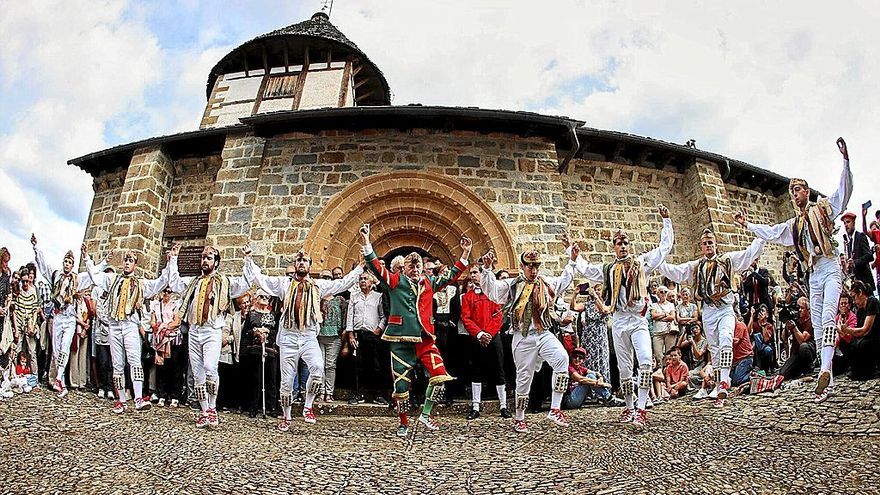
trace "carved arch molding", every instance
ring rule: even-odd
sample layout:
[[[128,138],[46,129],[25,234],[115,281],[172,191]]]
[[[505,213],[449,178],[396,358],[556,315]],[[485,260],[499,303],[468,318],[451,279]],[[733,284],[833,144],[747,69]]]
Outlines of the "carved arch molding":
[[[465,234],[473,240],[472,261],[492,248],[496,253],[499,267],[514,267],[518,265],[512,237],[499,217],[484,200],[456,180],[443,175],[412,171],[377,173],[357,181],[332,197],[318,215],[304,242],[304,249],[314,257],[313,271],[338,266],[348,267],[362,258],[359,229],[365,223],[370,223],[373,248],[380,257],[398,247],[418,247],[448,263],[459,258],[459,238]]]

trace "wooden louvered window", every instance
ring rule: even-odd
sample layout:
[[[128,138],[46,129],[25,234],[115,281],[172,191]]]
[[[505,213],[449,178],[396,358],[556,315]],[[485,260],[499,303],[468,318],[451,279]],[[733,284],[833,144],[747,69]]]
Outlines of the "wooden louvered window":
[[[264,93],[263,99],[282,98],[295,97],[296,85],[299,74],[293,74],[291,75],[284,75],[272,76],[268,79]]]

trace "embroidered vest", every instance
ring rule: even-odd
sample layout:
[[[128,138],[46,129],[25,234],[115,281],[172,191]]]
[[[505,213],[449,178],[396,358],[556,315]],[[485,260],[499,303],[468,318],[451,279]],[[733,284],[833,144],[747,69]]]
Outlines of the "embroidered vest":
[[[641,263],[636,258],[631,258],[630,268],[627,274],[625,260],[619,260],[603,265],[603,272],[606,283],[603,288],[603,297],[605,305],[609,307],[612,313],[616,310],[620,295],[620,291],[624,289],[628,308],[640,299],[646,299],[646,291],[647,283]]]
[[[302,328],[309,324],[314,323],[319,324],[323,322],[323,317],[321,311],[320,296],[318,287],[311,279],[307,278],[301,281],[293,279],[285,297],[283,308],[284,328],[291,329],[298,328]],[[297,290],[300,285],[302,285],[303,295],[298,314],[294,298]]]
[[[835,244],[833,240],[834,225],[831,216],[832,210],[827,198],[821,198],[815,203],[809,203],[804,212],[797,215],[789,221],[795,248],[795,252],[799,260],[809,268],[813,267],[817,258],[822,256],[831,257],[835,256]],[[813,252],[810,252],[808,245],[811,242],[813,246]]]
[[[182,306],[184,311],[183,320],[190,324],[202,325],[217,318],[219,314],[229,313],[231,308],[231,286],[227,276],[214,274],[209,276],[200,276],[194,279],[187,288],[182,301]],[[210,291],[207,289],[210,284]]]
[[[732,263],[727,255],[716,255],[713,259],[701,258],[694,270],[692,290],[696,301],[710,304],[716,306],[720,305],[725,297],[730,293],[732,269]]]
[[[502,312],[510,317],[511,326],[520,329],[522,335],[526,336],[531,325],[533,322],[539,333],[551,327],[554,321],[558,321],[559,317],[552,306],[555,295],[553,290],[543,277],[539,276],[534,283],[528,283],[522,276],[518,276],[516,280],[510,287],[510,296]]]
[[[142,309],[143,303],[143,283],[139,277],[132,275],[127,276],[123,275],[116,275],[109,290],[110,298],[110,311],[109,316],[113,319],[120,321]]]

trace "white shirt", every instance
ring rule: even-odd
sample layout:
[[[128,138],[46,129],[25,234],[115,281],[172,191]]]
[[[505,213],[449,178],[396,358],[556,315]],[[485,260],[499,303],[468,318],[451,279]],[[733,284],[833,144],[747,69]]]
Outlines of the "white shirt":
[[[372,290],[365,295],[362,290],[359,289],[351,293],[346,316],[345,329],[346,332],[357,331],[367,331],[372,332],[377,328],[384,329],[386,322],[382,301],[382,294]]]

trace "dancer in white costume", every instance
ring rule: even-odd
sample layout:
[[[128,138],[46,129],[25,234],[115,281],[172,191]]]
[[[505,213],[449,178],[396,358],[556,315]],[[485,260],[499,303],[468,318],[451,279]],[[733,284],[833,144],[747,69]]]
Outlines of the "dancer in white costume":
[[[324,363],[317,337],[317,333],[323,320],[320,303],[325,296],[339,294],[351,288],[358,279],[364,268],[359,265],[341,279],[331,280],[310,278],[311,259],[305,252],[299,251],[294,260],[295,273],[293,277],[264,275],[250,256],[246,258],[244,268],[245,278],[271,295],[282,298],[283,304],[277,337],[277,344],[279,349],[281,374],[280,395],[283,417],[278,426],[279,431],[287,431],[290,427],[292,403],[293,383],[297,373],[297,364],[301,358],[309,368],[309,376],[302,415],[306,423],[316,423],[313,407],[314,400],[320,391],[323,383]]]
[[[843,167],[837,190],[829,198],[821,198],[814,202],[810,201],[810,188],[805,180],[793,178],[790,182],[789,190],[795,210],[796,216],[783,223],[771,226],[749,223],[744,212],[737,213],[735,220],[763,240],[787,246],[794,246],[796,255],[808,272],[811,319],[817,346],[821,346],[820,357],[821,365],[815,391],[815,402],[822,402],[833,393],[832,362],[837,336],[837,328],[835,321],[842,284],[843,274],[838,261],[838,253],[834,236],[834,221],[846,208],[852,192],[853,178],[850,168],[847,146],[843,138],[838,138],[837,145],[843,159]]]
[[[657,205],[663,224],[660,237],[660,245],[653,250],[637,257],[631,256],[628,234],[621,230],[613,236],[613,248],[616,258],[614,262],[603,264],[592,264],[579,257],[580,248],[577,243],[571,243],[566,234],[564,241],[570,251],[574,270],[588,280],[603,281],[603,302],[612,311],[612,337],[617,357],[621,388],[626,404],[620,416],[620,422],[633,424],[643,428],[647,422],[646,407],[651,381],[652,344],[645,315],[650,302],[647,281],[649,276],[662,262],[673,246],[674,232],[667,207]],[[632,358],[634,351],[639,369],[637,400],[634,409],[633,398],[633,365]]]
[[[142,341],[140,336],[143,302],[162,291],[169,283],[169,265],[163,269],[158,279],[146,279],[135,274],[139,255],[130,249],[123,252],[122,274],[107,273],[95,266],[85,249],[84,243],[83,255],[90,278],[99,289],[109,294],[109,331],[111,358],[113,369],[113,383],[118,399],[113,408],[114,413],[121,414],[127,410],[127,402],[124,379],[125,363],[129,363],[134,395],[134,406],[136,410],[148,409],[151,404],[149,400],[144,400],[142,391],[144,376],[141,358]]]
[[[77,292],[88,288],[91,284],[91,280],[87,272],[77,274],[74,270],[75,261],[73,251],[65,253],[61,270],[54,270],[45,260],[43,253],[37,246],[37,239],[33,233],[30,240],[34,249],[36,266],[43,277],[49,281],[51,296],[55,312],[52,336],[53,354],[57,364],[57,374],[54,387],[59,397],[64,397],[68,392],[65,386],[65,371],[69,358],[69,353],[77,322],[75,296]],[[98,266],[102,269],[107,265],[102,261]]]
[[[714,405],[721,408],[725,403],[730,385],[730,370],[733,359],[733,335],[736,318],[733,307],[735,296],[731,289],[734,275],[746,270],[760,255],[765,242],[761,239],[755,239],[746,250],[722,254],[717,252],[715,233],[706,228],[701,235],[700,246],[703,257],[683,264],[673,265],[665,262],[658,267],[659,272],[669,279],[681,284],[693,283],[692,292],[696,301],[701,303],[701,314],[704,334],[708,340],[716,386],[711,396],[716,398]]]
[[[233,300],[249,290],[250,285],[243,276],[233,277],[217,273],[220,263],[220,252],[212,246],[206,246],[202,253],[200,268],[202,274],[197,277],[180,277],[177,264],[177,256],[180,247],[177,243],[172,249],[170,261],[169,285],[175,292],[182,294],[181,305],[183,312],[181,319],[184,324],[188,325],[188,340],[190,364],[194,383],[194,391],[202,412],[195,425],[200,428],[219,426],[219,418],[216,411],[216,403],[219,387],[218,365],[222,340],[222,334],[227,315],[233,311]],[[245,260],[250,257],[251,252],[247,247],[244,252]]]
[[[514,422],[514,430],[519,433],[529,432],[525,417],[529,391],[534,374],[545,360],[553,369],[551,405],[547,418],[560,426],[569,426],[569,422],[561,409],[562,396],[568,387],[568,356],[560,341],[549,331],[552,321],[559,319],[552,307],[557,295],[565,290],[571,282],[571,269],[565,269],[560,277],[547,277],[539,274],[541,262],[540,254],[534,250],[521,254],[521,274],[514,278],[497,280],[493,271],[494,253],[490,251],[482,260],[480,285],[489,299],[502,306],[505,314],[509,316],[513,333],[512,349],[516,372],[516,392]]]

